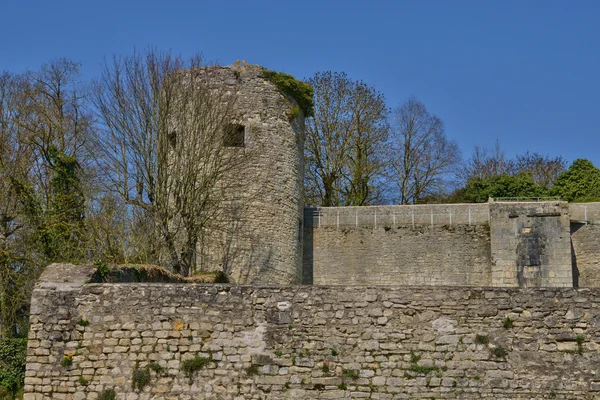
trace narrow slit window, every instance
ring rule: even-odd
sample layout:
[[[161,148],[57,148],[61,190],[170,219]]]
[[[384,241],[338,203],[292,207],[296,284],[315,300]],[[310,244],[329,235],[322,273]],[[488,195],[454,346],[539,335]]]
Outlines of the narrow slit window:
[[[175,150],[177,143],[177,134],[174,130],[173,132],[170,132],[167,137],[168,139],[169,144],[173,150],[174,148]]]
[[[240,124],[230,124],[225,128],[224,137],[224,147],[245,147],[245,126]]]

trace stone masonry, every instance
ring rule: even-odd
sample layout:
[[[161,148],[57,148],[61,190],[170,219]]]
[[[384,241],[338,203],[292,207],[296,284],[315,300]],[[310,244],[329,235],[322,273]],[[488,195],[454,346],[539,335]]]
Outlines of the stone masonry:
[[[600,219],[600,203],[572,204],[556,201],[544,202],[493,202],[482,204],[438,204],[434,205],[311,208],[305,209],[305,221],[303,255],[304,283],[320,285],[416,285],[459,286],[580,287],[600,287],[600,237],[598,230]]]
[[[242,135],[239,151],[246,152],[247,158],[242,174],[226,177],[238,181],[240,185],[232,185],[238,192],[225,194],[234,212],[219,226],[206,232],[197,247],[199,269],[210,271],[225,270],[232,281],[239,283],[261,283],[287,284],[300,282],[302,271],[302,251],[301,230],[304,195],[303,186],[304,115],[300,109],[292,120],[289,113],[296,105],[295,100],[282,94],[273,83],[263,77],[263,67],[245,64],[225,67],[207,67],[199,70],[199,79],[206,79],[214,89],[228,93],[235,97],[232,114]]]
[[[33,293],[24,399],[96,399],[107,390],[114,390],[118,399],[459,399],[600,399],[600,377],[597,370],[600,359],[600,289],[528,288],[354,287],[320,287],[314,286],[266,287],[178,284],[83,284],[75,266],[51,265]],[[186,361],[196,358],[198,369],[186,375]],[[61,276],[79,277],[66,283]],[[138,386],[143,377],[146,385]]]

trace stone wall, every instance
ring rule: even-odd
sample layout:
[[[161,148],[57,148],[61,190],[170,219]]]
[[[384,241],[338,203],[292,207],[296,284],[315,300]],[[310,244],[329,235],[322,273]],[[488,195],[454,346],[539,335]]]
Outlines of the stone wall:
[[[290,110],[296,106],[295,101],[282,94],[273,83],[262,77],[263,68],[256,65],[223,67],[207,67],[197,72],[215,87],[235,96],[233,111],[234,122],[244,127],[244,147],[231,149],[245,152],[246,159],[242,172],[235,170],[236,175],[227,177],[240,184],[230,185],[233,189],[225,195],[231,210],[219,225],[207,230],[197,247],[198,261],[201,270],[227,272],[231,280],[240,283],[288,284],[300,282],[302,271],[302,251],[301,228],[304,207],[303,180],[304,116],[301,111],[290,121]]]
[[[600,287],[600,225],[595,224],[571,223],[571,230],[572,260],[574,280],[574,285],[580,287]]]
[[[492,280],[495,286],[548,287],[573,287],[570,235],[570,223],[568,211],[568,204],[564,202],[544,202],[542,203],[490,203],[491,246],[493,265]]]
[[[474,286],[492,286],[489,226],[472,225],[434,226],[426,226],[346,227],[342,228],[324,227],[307,232],[305,240],[305,253],[306,275],[310,276],[310,269],[312,265],[312,283],[320,285],[431,285]]]
[[[594,277],[600,261],[600,236],[595,234],[594,224],[600,222],[600,203],[573,204],[557,201],[545,202],[494,202],[482,204],[306,208],[303,253],[304,283],[331,285],[414,285],[556,287],[572,287],[580,274],[579,286],[600,286]],[[576,228],[584,225],[583,231]]]
[[[395,399],[531,399],[535,398],[588,399],[600,396],[600,377],[596,371],[600,361],[600,289],[441,288],[437,287],[262,287],[167,284],[86,284],[58,280],[40,283],[33,294],[24,399],[96,399],[105,390],[114,389],[118,399]],[[187,377],[183,369],[195,357],[199,369]],[[136,388],[147,377],[147,386]]]

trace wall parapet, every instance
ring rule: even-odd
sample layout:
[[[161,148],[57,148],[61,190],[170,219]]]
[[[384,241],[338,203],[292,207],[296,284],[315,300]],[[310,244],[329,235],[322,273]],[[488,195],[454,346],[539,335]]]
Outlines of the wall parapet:
[[[373,206],[349,207],[311,207],[305,208],[305,225],[315,227],[350,227],[354,226],[365,227],[373,227],[422,226],[483,225],[489,224],[489,207],[487,203],[478,204],[444,204]]]
[[[580,223],[600,223],[600,202],[592,202],[590,203],[569,203],[569,214],[571,222]]]

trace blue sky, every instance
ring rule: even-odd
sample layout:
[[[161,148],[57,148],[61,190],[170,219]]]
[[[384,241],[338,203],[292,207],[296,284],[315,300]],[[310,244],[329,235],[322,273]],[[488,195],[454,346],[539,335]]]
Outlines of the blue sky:
[[[447,135],[458,142],[466,159],[475,145],[492,146],[497,138],[509,156],[528,150],[550,155],[562,155],[570,161],[586,157],[600,167],[599,95],[600,91],[600,1],[494,1],[490,0],[356,1],[197,1],[113,0],[93,1],[1,0],[3,18],[0,27],[0,69],[16,72],[37,68],[46,62],[63,56],[82,63],[83,78],[92,78],[97,74],[104,59],[116,54],[128,54],[135,48],[156,47],[187,55],[200,51],[207,60],[228,64],[240,59],[305,78],[318,71],[345,71],[352,79],[361,79],[385,94],[390,106],[398,106],[413,94],[445,122]]]

